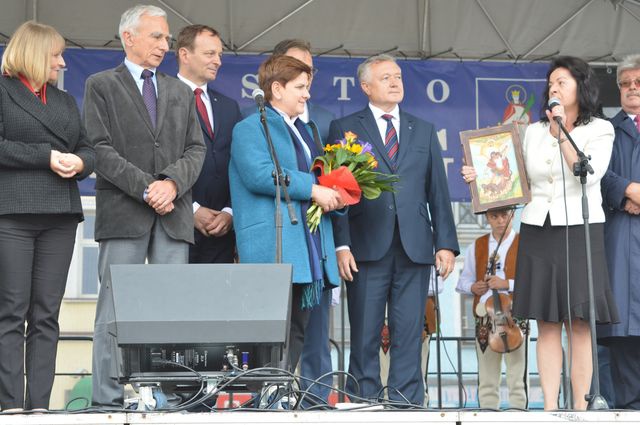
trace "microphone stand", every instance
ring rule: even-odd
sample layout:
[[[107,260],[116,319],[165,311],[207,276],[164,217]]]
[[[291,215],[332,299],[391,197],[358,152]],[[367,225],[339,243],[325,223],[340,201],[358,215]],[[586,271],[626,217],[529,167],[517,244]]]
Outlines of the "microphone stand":
[[[277,156],[271,137],[268,125],[266,119],[266,111],[264,105],[259,105],[260,121],[265,131],[267,143],[272,161],[275,167],[272,175],[275,187],[275,216],[274,216],[276,232],[275,257],[275,263],[279,264],[282,263],[282,237],[283,227],[281,203],[281,190],[286,202],[291,224],[295,226],[298,222],[297,216],[288,192],[288,186],[290,182],[289,176],[284,175]]]
[[[592,364],[593,369],[591,387],[591,394],[586,395],[585,398],[588,402],[587,410],[608,410],[608,404],[600,392],[597,346],[596,341],[595,302],[593,283],[592,257],[591,250],[588,199],[586,191],[587,175],[595,173],[589,162],[591,158],[587,156],[580,150],[559,118],[556,121],[576,152],[579,160],[573,164],[573,175],[579,177],[582,190],[582,212],[584,224],[586,256],[587,264],[588,291],[589,299],[589,323],[591,336]],[[558,142],[560,145],[560,131],[558,134]]]
[[[290,181],[289,176],[284,175],[277,156],[270,133],[266,118],[266,112],[264,104],[259,103],[260,121],[265,131],[266,139],[272,161],[275,167],[272,175],[275,187],[275,210],[274,217],[276,234],[275,249],[275,264],[282,264],[282,239],[283,227],[281,203],[281,190],[286,202],[291,224],[295,225],[299,222],[288,192],[288,186]],[[292,342],[288,340],[288,330],[282,363],[282,369],[288,369],[290,360],[288,354],[288,348]],[[291,308],[289,311],[287,321],[290,328],[291,312]],[[291,301],[291,292],[288,293]]]

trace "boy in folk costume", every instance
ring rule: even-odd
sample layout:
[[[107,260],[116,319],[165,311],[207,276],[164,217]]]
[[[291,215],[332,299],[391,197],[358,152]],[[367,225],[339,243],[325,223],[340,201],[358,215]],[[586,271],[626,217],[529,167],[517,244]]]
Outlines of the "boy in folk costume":
[[[478,361],[478,400],[481,408],[498,409],[500,405],[500,387],[503,357],[506,365],[506,373],[510,408],[526,409],[528,402],[528,376],[526,359],[527,355],[529,327],[527,320],[515,319],[515,323],[522,331],[524,340],[518,348],[504,354],[493,351],[489,344],[489,339],[492,327],[492,320],[486,309],[486,302],[492,298],[493,288],[510,298],[513,292],[519,236],[512,228],[513,210],[508,208],[488,210],[486,217],[492,232],[481,237],[468,247],[462,271],[456,289],[460,293],[474,296],[473,308],[476,326],[476,350]],[[498,246],[495,262],[495,273],[490,276],[490,260],[495,251]]]

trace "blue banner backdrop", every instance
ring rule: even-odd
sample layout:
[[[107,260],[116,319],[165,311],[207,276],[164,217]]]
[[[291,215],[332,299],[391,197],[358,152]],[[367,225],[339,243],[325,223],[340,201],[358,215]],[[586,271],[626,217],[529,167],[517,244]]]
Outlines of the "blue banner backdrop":
[[[513,121],[534,122],[539,118],[540,102],[545,85],[546,64],[534,63],[467,62],[432,60],[427,61],[399,60],[403,75],[405,95],[401,108],[436,125],[447,170],[452,201],[469,201],[469,192],[458,172],[462,163],[462,153],[459,136],[460,131],[496,125]],[[356,75],[357,66],[363,59],[320,57],[315,59],[315,66],[318,70],[313,82],[311,101],[332,111],[339,117],[362,109],[366,104],[366,98],[360,89]],[[74,96],[81,108],[84,91],[84,82],[89,75],[116,66],[123,61],[123,51],[80,49],[68,49],[64,54],[67,66],[59,85]],[[212,85],[219,91],[237,100],[242,108],[250,107],[253,103],[250,94],[257,85],[257,68],[266,56],[262,55],[228,55],[223,58],[223,64],[217,79]],[[168,53],[160,69],[169,75],[175,75],[177,71],[175,56]],[[93,195],[93,181],[87,180],[81,186],[84,195]]]

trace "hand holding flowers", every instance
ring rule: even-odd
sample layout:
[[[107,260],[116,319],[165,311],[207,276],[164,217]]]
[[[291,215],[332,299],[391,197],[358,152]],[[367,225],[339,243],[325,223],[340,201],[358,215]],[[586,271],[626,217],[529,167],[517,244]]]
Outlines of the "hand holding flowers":
[[[397,176],[374,171],[379,164],[373,154],[371,144],[358,140],[357,135],[351,132],[346,132],[344,138],[333,144],[327,144],[324,148],[324,154],[315,158],[312,170],[319,170],[318,183],[322,186],[336,190],[339,194],[344,205],[353,205],[358,203],[363,195],[367,199],[377,199],[383,191],[394,191],[393,184],[399,180]],[[312,232],[316,231],[319,224],[323,210],[315,201],[307,212],[307,224]]]

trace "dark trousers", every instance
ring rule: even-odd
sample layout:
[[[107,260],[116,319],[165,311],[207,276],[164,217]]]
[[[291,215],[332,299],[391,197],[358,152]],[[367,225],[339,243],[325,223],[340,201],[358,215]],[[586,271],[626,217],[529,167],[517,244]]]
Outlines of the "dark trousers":
[[[301,306],[302,297],[304,285],[296,284],[292,284],[292,299],[290,324],[290,328],[288,338],[288,343],[286,348],[287,352],[287,358],[285,362],[285,368],[293,372],[296,368],[300,358],[304,345],[305,329],[309,320],[311,309],[304,310]]]
[[[59,330],[58,317],[73,251],[78,220],[74,215],[25,215],[0,216],[0,405],[3,410],[13,408],[48,408],[54,377]],[[26,356],[25,351],[25,321],[28,322],[26,337]],[[26,369],[26,402],[24,383],[25,365]]]
[[[307,401],[316,402],[323,401],[327,403],[333,381],[333,376],[329,375],[325,376],[322,380],[314,384],[313,381],[326,374],[332,371],[331,352],[329,338],[330,316],[330,309],[332,297],[332,290],[324,289],[322,296],[321,303],[311,310],[304,337],[304,346],[300,362],[300,369],[302,377],[301,384],[302,389],[306,389],[317,397],[310,396],[306,397]]]
[[[640,336],[629,336],[627,337],[615,337],[607,338],[607,344],[609,348],[610,364],[612,381],[615,383],[615,408],[620,409],[627,409],[640,410]]]
[[[393,241],[389,250],[381,260],[372,262],[358,262],[359,272],[355,274],[354,281],[346,284],[351,335],[351,346],[349,372],[356,380],[348,377],[346,388],[348,392],[364,398],[375,399],[382,395],[379,355],[381,335],[385,314],[385,307],[388,302],[388,315],[391,344],[390,369],[387,383],[389,398],[401,402],[406,402],[405,398],[415,405],[422,405],[424,401],[424,379],[421,372],[421,335],[424,324],[424,311],[427,298],[430,266],[412,262],[404,251],[396,225]]]

